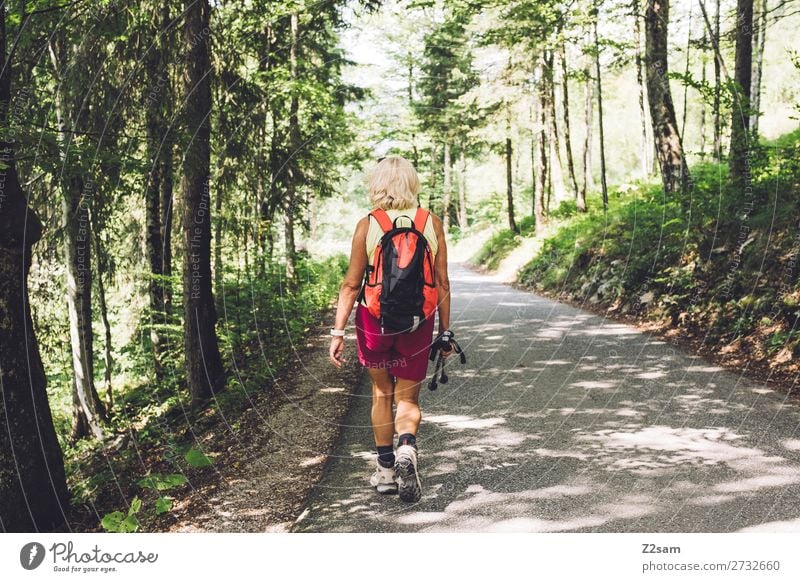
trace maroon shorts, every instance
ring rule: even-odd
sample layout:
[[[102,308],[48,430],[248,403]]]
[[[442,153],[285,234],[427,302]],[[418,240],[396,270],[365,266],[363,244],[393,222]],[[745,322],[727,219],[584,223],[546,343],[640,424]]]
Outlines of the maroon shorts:
[[[426,378],[430,349],[433,340],[434,316],[429,317],[416,331],[408,333],[381,334],[380,321],[370,313],[366,307],[359,303],[356,310],[355,321],[359,363],[368,368],[386,368],[394,377],[416,381],[422,381]]]

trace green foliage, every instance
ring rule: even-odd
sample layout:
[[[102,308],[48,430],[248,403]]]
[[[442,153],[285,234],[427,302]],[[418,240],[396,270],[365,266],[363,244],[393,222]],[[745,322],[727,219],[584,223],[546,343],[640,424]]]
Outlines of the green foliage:
[[[262,275],[253,269],[241,272],[226,268],[223,290],[218,293],[219,334],[222,353],[237,364],[237,374],[231,374],[228,389],[216,395],[215,405],[226,418],[235,418],[237,412],[251,405],[253,391],[269,389],[276,374],[289,360],[294,348],[325,313],[335,295],[348,264],[347,256],[339,254],[317,262],[301,255],[297,267],[297,284],[293,289],[286,283],[283,264],[275,263]],[[144,323],[139,336],[133,335],[133,345],[126,348],[129,359],[127,370],[140,381],[116,387],[115,409],[107,428],[111,433],[123,434],[135,431],[138,450],[156,446],[165,448],[164,459],[181,471],[191,468],[202,469],[211,465],[214,460],[194,444],[176,442],[175,435],[182,431],[183,407],[188,397],[182,378],[182,342],[176,342],[174,359],[166,366],[162,381],[147,381],[152,374],[147,343],[136,339],[150,336]],[[120,478],[121,467],[103,469],[105,462],[90,471],[86,459],[95,452],[102,458],[98,441],[86,439],[63,445],[74,504],[87,503]],[[134,481],[139,487],[161,493],[180,487],[188,481],[182,473],[152,472]],[[103,526],[109,531],[131,531],[141,519],[117,511],[104,516]],[[125,448],[114,456],[115,462],[135,474],[140,462],[132,448]],[[171,510],[172,500],[160,494],[154,501],[152,516]],[[68,407],[64,413],[64,430],[68,430]]]
[[[169,511],[172,507],[173,503],[172,499],[165,497],[157,497],[155,504],[155,514],[159,515]]]
[[[124,533],[131,533],[139,530],[140,524],[136,516],[142,506],[141,498],[134,497],[126,514],[119,511],[115,511],[104,516],[101,521],[102,526],[107,532]]]
[[[637,164],[638,112],[631,72],[613,72],[631,64],[633,42],[615,29],[630,31],[630,7],[524,0],[488,4],[463,0],[419,0],[383,11],[389,25],[376,28],[395,69],[391,76],[374,64],[373,87],[355,87],[344,79],[348,50],[339,39],[362,7],[372,13],[379,3],[373,0],[352,5],[336,0],[329,2],[211,2],[211,211],[213,230],[217,330],[229,377],[207,417],[248,406],[252,390],[268,390],[299,342],[330,306],[348,262],[343,255],[317,262],[300,253],[296,281],[285,281],[285,215],[296,225],[298,245],[312,237],[331,242],[314,224],[317,201],[330,198],[351,209],[364,199],[360,163],[385,144],[413,160],[428,185],[422,196],[442,215],[443,143],[450,144],[454,186],[459,182],[461,153],[467,161],[469,218],[473,229],[499,229],[507,225],[506,195],[502,193],[505,138],[513,139],[514,200],[520,233],[498,230],[473,259],[494,268],[534,230],[531,188],[520,184],[529,171],[529,139],[538,131],[530,101],[541,80],[532,69],[542,51],[564,55],[572,103],[581,103],[585,56],[594,54],[585,33],[599,17],[606,106],[609,178],[624,177]],[[88,440],[70,443],[73,375],[65,283],[61,200],[71,179],[83,182],[91,208],[91,250],[94,371],[100,394],[105,336],[99,312],[98,282],[105,285],[111,334],[113,408],[104,428],[113,439],[130,436],[134,443],[117,451],[113,460],[141,476],[134,450],[158,445],[175,471],[210,466],[214,460],[183,439],[188,393],[184,370],[182,279],[184,252],[179,181],[186,144],[200,134],[181,121],[185,42],[180,33],[182,3],[144,0],[121,9],[113,0],[52,6],[39,1],[6,7],[13,100],[0,135],[14,142],[25,197],[44,223],[44,238],[34,246],[29,284],[33,321],[48,380],[48,395],[75,502],[87,502],[114,483],[118,473],[91,458],[106,458],[105,446]],[[694,186],[688,212],[648,185],[611,193],[609,213],[577,214],[573,200],[562,203],[549,217],[567,223],[522,271],[522,282],[544,289],[562,288],[574,296],[674,320],[706,324],[719,336],[745,334],[755,326],[774,326],[764,343],[770,353],[798,340],[786,327],[800,300],[795,285],[788,294],[757,280],[778,281],[790,254],[789,224],[798,214],[797,186],[800,173],[799,132],[767,144],[753,143],[751,163],[755,187],[752,201],[727,186],[725,165],[701,164],[693,168]],[[149,307],[150,264],[144,250],[146,194],[157,182],[151,171],[159,150],[170,163],[173,185],[172,276],[155,278],[173,292],[167,315]],[[710,56],[695,50],[687,73],[669,75],[690,88],[689,137],[708,144],[713,87],[709,70],[702,82],[697,64]],[[138,497],[127,511],[106,515],[103,526],[110,531],[132,531],[140,526]],[[154,495],[186,483],[178,473],[151,473],[136,482]],[[761,108],[797,99],[790,87],[778,87],[776,74],[765,93]],[[581,117],[572,105],[572,149],[580,167]],[[693,129],[701,100],[706,106],[705,135]],[[722,91],[722,126],[727,126],[730,89]],[[171,498],[157,497],[155,513],[170,511]],[[732,252],[746,249],[728,281]],[[454,225],[449,234],[454,243],[466,233]],[[374,91],[373,109],[356,111]],[[744,246],[738,238],[743,220],[749,227]],[[782,35],[776,11],[774,40]],[[43,65],[25,55],[47,55]],[[726,303],[718,298],[723,290],[735,299]],[[800,58],[792,51],[790,61],[800,70]],[[153,336],[160,340],[157,366]],[[653,301],[639,299],[652,291]]]
[[[549,215],[551,218],[558,219],[564,219],[572,217],[577,214],[577,204],[575,200],[563,200],[558,207],[551,211]]]
[[[677,203],[660,204],[651,200],[652,191],[634,191],[623,198],[611,199],[607,216],[598,209],[585,215],[577,214],[552,237],[545,241],[540,254],[524,267],[519,274],[520,283],[543,288],[564,284],[570,273],[577,284],[577,277],[581,277],[580,286],[584,283],[583,277],[596,283],[582,289],[585,293],[591,295],[603,282],[611,261],[619,260],[624,262],[625,280],[633,282],[644,280],[655,263],[669,264],[676,259],[672,242],[679,242],[684,226],[680,220],[681,208]],[[624,287],[614,287],[616,294],[624,291]]]
[[[507,215],[506,200],[505,195],[496,192],[478,203],[474,212],[474,221],[473,228],[479,229],[488,227],[492,227],[498,224],[507,224]]]
[[[452,139],[455,135],[454,128],[461,128],[464,124],[464,117],[471,108],[458,100],[478,83],[478,77],[472,66],[472,53],[468,44],[466,27],[470,18],[470,12],[451,5],[445,7],[445,19],[426,35],[423,52],[422,75],[418,85],[422,98],[414,102],[415,111],[422,123],[423,128],[437,136]]]
[[[172,489],[180,486],[188,482],[187,478],[183,475],[179,474],[167,474],[153,473],[142,478],[137,481],[137,484],[144,488],[149,488],[161,491]]]
[[[491,270],[497,269],[503,259],[509,255],[511,251],[518,247],[523,237],[532,235],[534,229],[533,220],[527,220],[531,217],[526,217],[520,224],[524,223],[525,228],[518,234],[508,228],[494,233],[490,238],[470,260],[472,263],[482,265]]]
[[[202,467],[211,466],[213,463],[212,459],[206,455],[198,448],[193,448],[186,452],[184,457],[188,465],[194,467]]]
[[[680,328],[709,330],[708,341],[729,342],[744,337],[754,355],[770,356],[785,346],[796,347],[799,338],[793,327],[798,305],[798,288],[794,266],[797,257],[796,220],[800,206],[800,167],[796,164],[800,131],[763,145],[752,159],[753,191],[734,188],[727,183],[727,168],[712,163],[697,164],[692,170],[693,186],[687,211],[678,199],[665,199],[659,187],[639,186],[612,198],[607,215],[596,209],[586,214],[572,214],[554,235],[545,240],[539,253],[519,272],[518,279],[521,284],[543,291],[557,291],[580,302],[596,303],[615,311],[636,313]],[[508,234],[498,233],[495,245],[501,251],[512,243]]]

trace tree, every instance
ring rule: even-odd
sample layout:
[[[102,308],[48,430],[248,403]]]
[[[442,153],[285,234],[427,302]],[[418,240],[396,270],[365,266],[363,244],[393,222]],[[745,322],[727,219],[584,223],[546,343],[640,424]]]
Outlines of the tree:
[[[13,142],[1,141],[0,146],[0,389],[3,405],[0,409],[0,530],[7,532],[27,532],[51,530],[64,522],[70,496],[67,486],[61,449],[55,431],[46,389],[46,378],[31,317],[27,280],[31,262],[31,248],[41,238],[42,224],[34,211],[29,208],[17,174]],[[0,12],[0,61],[3,65],[0,75],[0,127],[6,139],[13,139],[13,128],[10,120],[12,56],[6,54],[6,6]]]
[[[289,154],[285,170],[286,178],[284,182],[285,188],[285,195],[283,208],[284,214],[286,253],[286,274],[288,280],[293,281],[296,273],[296,247],[294,226],[297,194],[296,193],[297,185],[301,178],[296,159],[301,145],[301,139],[298,115],[299,107],[299,100],[297,92],[298,70],[297,71],[299,24],[297,12],[292,12],[290,16],[290,78],[292,82],[289,117]]]
[[[459,156],[460,164],[459,187],[459,198],[458,215],[459,227],[464,230],[468,226],[467,219],[467,197],[466,174],[467,163],[466,159],[466,140],[462,139],[460,146]]]
[[[751,138],[749,134],[751,81],[752,77],[752,48],[753,0],[737,0],[737,18],[735,34],[735,41],[734,101],[732,111],[729,173],[731,180],[735,183],[740,183],[745,180],[749,163],[748,157]]]
[[[413,102],[413,109],[420,122],[420,128],[430,134],[432,142],[431,149],[438,150],[437,144],[441,145],[443,151],[442,176],[442,205],[432,210],[441,214],[445,228],[449,228],[453,197],[451,173],[452,147],[464,140],[468,131],[462,124],[465,119],[474,118],[474,103],[461,99],[479,82],[472,65],[472,53],[467,43],[466,27],[472,15],[472,7],[455,4],[445,6],[444,19],[425,35],[418,87],[420,98]],[[431,194],[435,188],[437,168],[439,164],[432,153],[431,162]]]
[[[687,38],[685,61],[684,76],[685,80],[689,78],[690,70],[690,63],[692,40],[692,27],[691,29],[693,10],[691,5],[689,10]],[[684,82],[682,117],[680,135],[685,138],[685,131],[688,112],[688,99],[689,83]]]
[[[601,76],[600,53],[600,43],[598,31],[599,7],[597,0],[594,0],[593,7],[594,51],[596,74],[598,109],[598,122],[600,149],[600,169],[602,200],[604,211],[608,206],[608,194],[605,149],[605,143],[603,117],[603,102]]]
[[[505,142],[506,185],[507,205],[507,210],[509,229],[515,232],[519,233],[519,228],[515,221],[514,210],[513,185],[512,164],[512,140],[510,136],[510,122],[507,127],[507,136]]]
[[[442,204],[442,221],[445,232],[449,232],[450,220],[450,212],[452,196],[452,162],[450,141],[446,138],[443,145],[443,181]]]
[[[185,62],[184,85],[184,113],[189,139],[185,149],[184,167],[181,186],[184,206],[183,225],[185,248],[183,282],[184,312],[184,340],[187,380],[194,407],[202,404],[211,396],[225,387],[225,377],[215,327],[217,316],[212,292],[211,263],[210,117],[212,105],[209,36],[210,9],[207,0],[187,0],[185,10],[184,42],[187,53]]]
[[[158,21],[157,34],[144,36],[149,41],[144,58],[145,92],[148,174],[145,187],[146,229],[146,249],[150,266],[149,299],[151,323],[150,336],[156,373],[159,378],[162,374],[163,338],[158,326],[166,323],[170,298],[168,278],[171,274],[172,165],[172,137],[168,121],[172,112],[172,95],[169,62],[172,33],[172,20],[169,3],[165,2],[159,6],[146,5],[144,10],[146,23]]]
[[[687,190],[689,173],[683,152],[681,137],[678,132],[674,107],[669,84],[667,54],[669,11],[669,0],[647,0],[645,15],[645,33],[646,49],[645,58],[647,73],[647,86],[651,119],[665,194],[673,194]]]
[[[549,177],[550,187],[548,191],[548,212],[549,208],[550,196],[563,196],[565,192],[564,170],[561,158],[561,150],[558,123],[555,74],[555,54],[558,48],[549,48],[547,51],[548,83],[550,94],[548,101],[549,108],[547,113],[548,121],[548,141],[550,148],[550,156],[551,160]],[[557,47],[559,43],[553,43]]]
[[[760,0],[758,6],[758,13],[757,26],[754,26],[755,40],[755,62],[753,67],[752,82],[752,109],[750,123],[751,128],[754,134],[758,134],[758,129],[761,104],[761,94],[763,63],[767,26],[768,0]]]
[[[571,142],[570,113],[569,115],[569,79],[566,55],[566,51],[563,41],[560,47],[559,59],[561,66],[562,90],[562,111],[564,131],[564,136],[570,187],[574,196],[577,200],[579,192],[575,171],[573,152]]]
[[[639,89],[638,96],[638,101],[640,116],[641,128],[640,155],[642,179],[646,179],[650,175],[652,147],[648,127],[648,115],[646,109],[646,104],[648,101],[644,70],[643,69],[641,30],[641,24],[642,16],[640,8],[639,0],[632,0],[632,9],[634,20],[634,43],[637,84]]]
[[[104,438],[101,422],[105,419],[106,411],[97,393],[94,381],[94,360],[92,321],[91,208],[97,195],[97,187],[86,159],[81,155],[84,138],[92,129],[84,100],[84,89],[91,84],[88,78],[89,64],[99,58],[96,43],[87,39],[78,45],[71,45],[69,36],[72,30],[66,28],[51,36],[48,49],[58,85],[54,101],[57,124],[61,171],[59,176],[62,193],[62,221],[67,298],[69,314],[73,375],[73,416],[71,436],[73,440],[92,434],[97,438]]]
[[[721,114],[720,110],[721,104],[721,70],[723,65],[721,55],[719,50],[720,36],[720,12],[721,0],[716,0],[715,6],[714,23],[714,27],[711,36],[712,45],[714,46],[714,77],[715,83],[712,109],[714,133],[714,154],[716,159],[720,160],[722,155],[721,142]],[[701,0],[700,4],[705,16],[705,7]]]
[[[538,89],[538,102],[539,116],[536,163],[533,202],[533,211],[536,227],[536,232],[540,233],[545,221],[545,196],[548,172],[548,151],[547,134],[549,102],[551,95],[548,84],[548,66],[546,54],[543,50],[538,59],[537,69]]]

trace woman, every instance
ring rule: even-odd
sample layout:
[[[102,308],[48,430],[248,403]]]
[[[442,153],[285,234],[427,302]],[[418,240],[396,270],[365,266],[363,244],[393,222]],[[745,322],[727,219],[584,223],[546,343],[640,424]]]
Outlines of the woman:
[[[421,384],[427,373],[428,358],[433,338],[434,318],[433,313],[411,333],[382,333],[380,321],[371,314],[362,298],[358,304],[355,320],[359,362],[367,368],[372,382],[372,402],[371,419],[377,452],[376,469],[369,482],[381,493],[398,493],[402,501],[418,501],[421,496],[421,485],[417,463],[416,437],[421,418],[419,395]],[[412,164],[400,156],[389,156],[379,161],[368,177],[369,200],[373,208],[382,209],[397,226],[407,226],[413,219],[417,209],[420,180]],[[343,366],[344,330],[355,301],[359,295],[367,266],[372,265],[375,249],[384,231],[374,216],[370,213],[358,222],[353,236],[349,266],[341,286],[334,328],[331,332],[330,359],[337,368]],[[434,258],[434,279],[437,292],[439,333],[449,331],[450,298],[445,235],[440,218],[429,212],[423,232]],[[396,453],[393,447],[394,434],[398,436]],[[441,354],[446,357],[452,353],[452,349]],[[393,403],[396,411],[393,418]]]

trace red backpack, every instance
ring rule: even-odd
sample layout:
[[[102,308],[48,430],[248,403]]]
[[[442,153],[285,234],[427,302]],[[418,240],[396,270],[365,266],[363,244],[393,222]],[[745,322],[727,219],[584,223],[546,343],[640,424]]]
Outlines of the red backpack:
[[[370,313],[380,320],[382,331],[389,330],[395,333],[407,333],[418,329],[427,318],[432,317],[437,308],[438,298],[434,278],[433,254],[423,232],[430,212],[418,207],[411,226],[397,227],[397,218],[393,221],[383,209],[375,209],[369,214],[377,220],[384,233],[376,246],[372,264],[367,267],[361,295]]]

